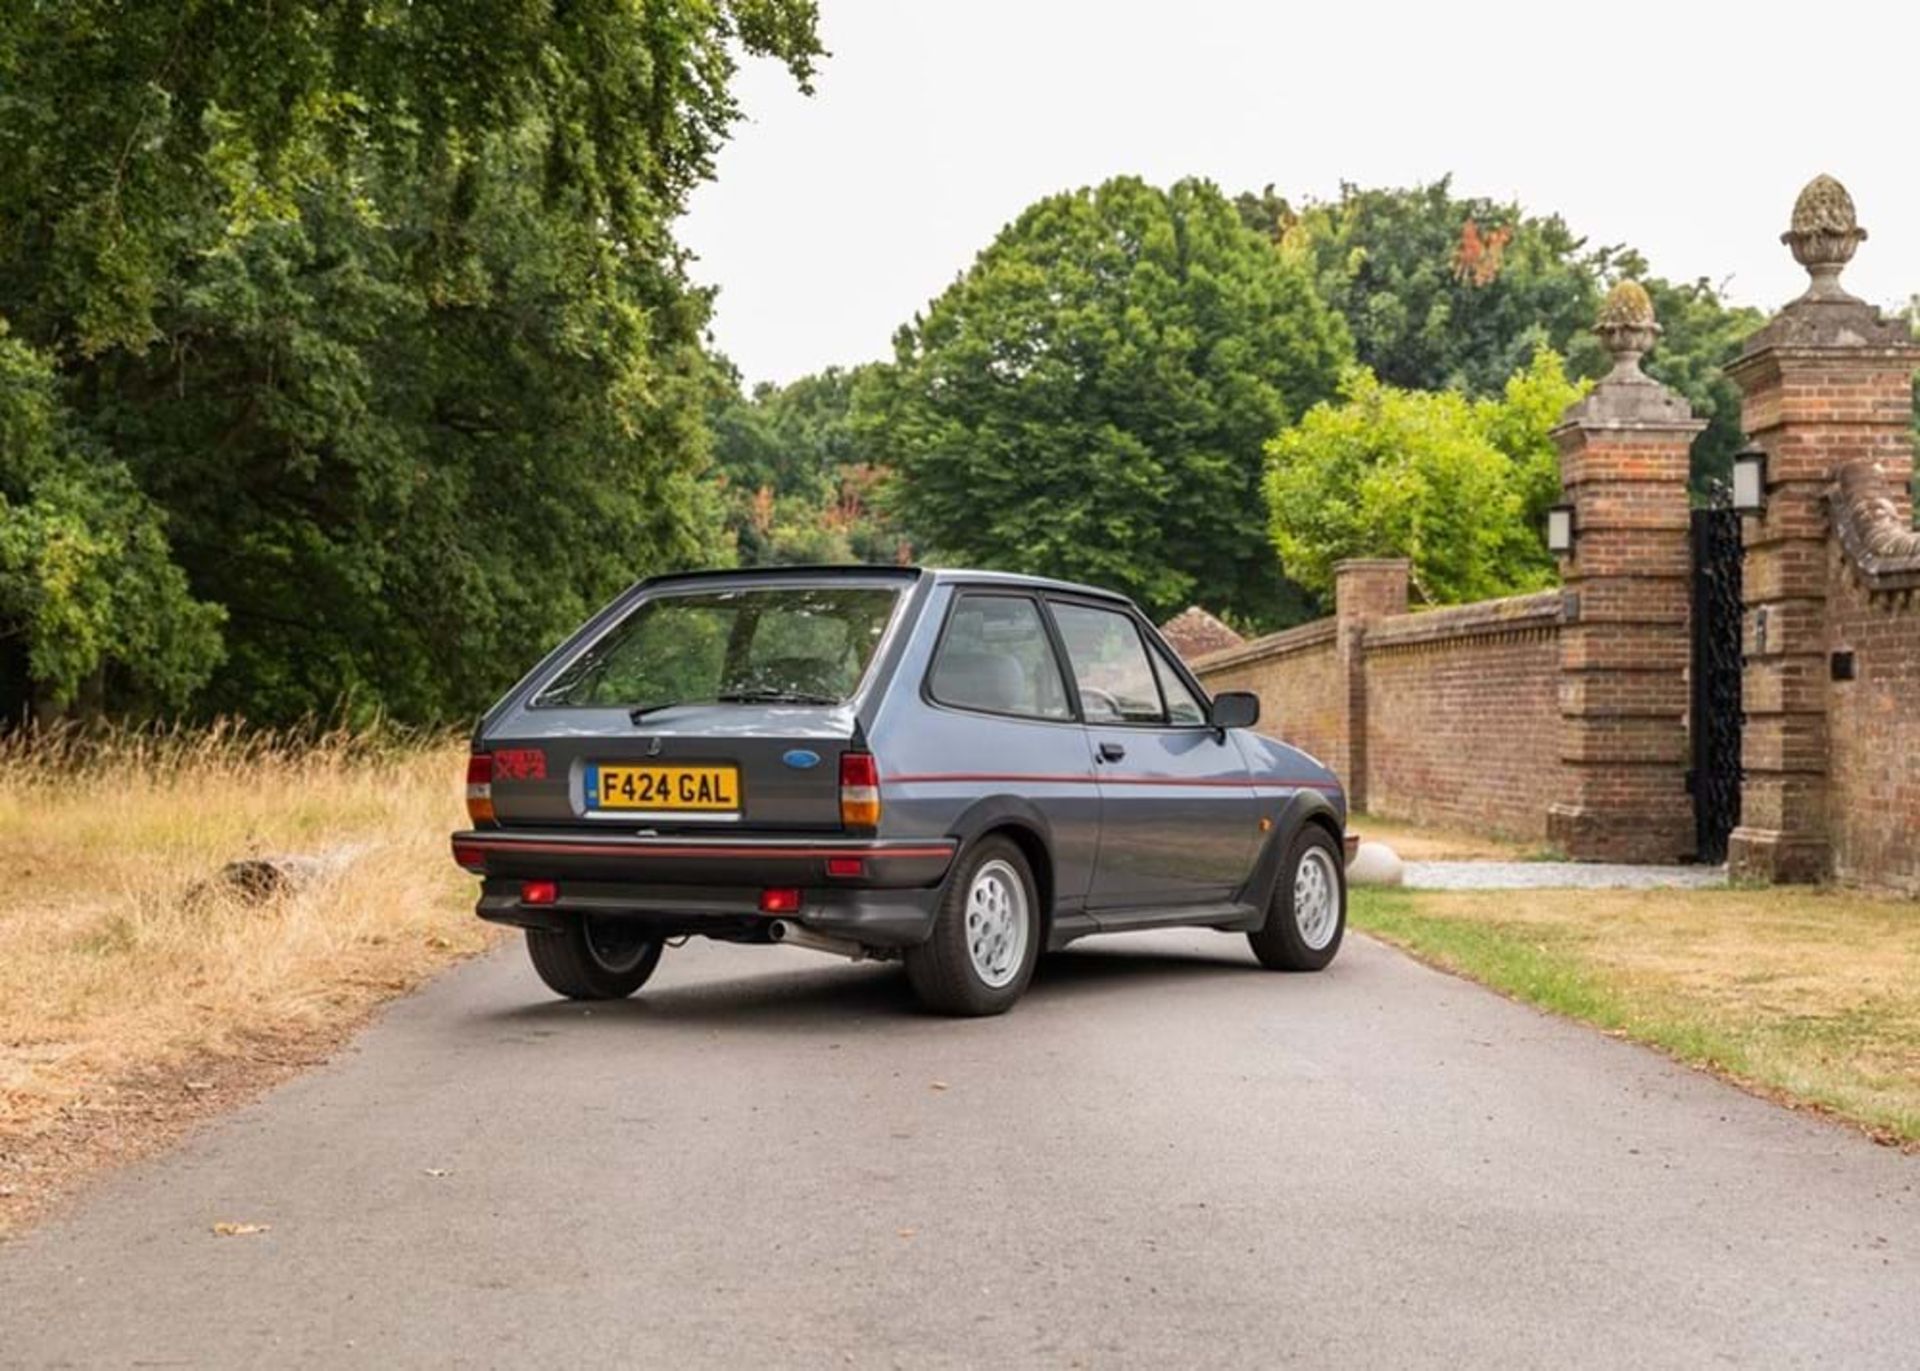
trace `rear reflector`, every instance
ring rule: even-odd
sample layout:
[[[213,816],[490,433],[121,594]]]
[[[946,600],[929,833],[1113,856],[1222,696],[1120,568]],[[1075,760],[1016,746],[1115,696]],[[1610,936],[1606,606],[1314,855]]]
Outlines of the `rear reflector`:
[[[496,818],[492,797],[491,786],[493,776],[493,757],[486,753],[477,753],[470,756],[467,769],[466,804],[470,822],[476,826],[491,826]]]
[[[850,828],[871,829],[878,826],[881,813],[879,775],[875,758],[869,753],[849,751],[840,756],[840,805],[842,825]]]
[[[802,904],[802,891],[797,888],[766,888],[761,891],[758,903],[761,912],[769,914],[794,914],[800,911]]]
[[[860,877],[865,875],[865,860],[858,857],[828,857],[825,864],[827,874],[831,877]]]
[[[558,894],[556,882],[548,880],[523,881],[520,891],[521,903],[538,906],[552,905],[557,902]]]
[[[485,850],[477,844],[454,842],[452,846],[453,858],[458,866],[470,871],[483,871],[486,865]]]

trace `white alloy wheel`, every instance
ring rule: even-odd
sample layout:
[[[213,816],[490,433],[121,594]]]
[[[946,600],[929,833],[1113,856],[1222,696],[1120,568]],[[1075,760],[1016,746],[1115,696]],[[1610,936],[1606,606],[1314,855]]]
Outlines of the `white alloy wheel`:
[[[990,989],[1003,989],[1017,977],[1024,964],[1029,936],[1030,913],[1027,891],[1020,874],[1007,861],[996,858],[983,863],[972,876],[965,907],[965,936],[972,968],[982,983]]]
[[[1300,938],[1307,948],[1317,952],[1327,948],[1340,926],[1340,885],[1331,854],[1322,846],[1309,846],[1302,855],[1295,873],[1292,905],[1293,914]]]

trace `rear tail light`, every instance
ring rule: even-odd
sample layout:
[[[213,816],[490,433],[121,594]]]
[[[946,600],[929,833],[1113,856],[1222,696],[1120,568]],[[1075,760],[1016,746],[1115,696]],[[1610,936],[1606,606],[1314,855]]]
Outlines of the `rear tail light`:
[[[496,819],[492,796],[493,757],[486,753],[477,753],[470,756],[468,764],[466,790],[466,806],[470,822],[475,826],[488,826],[494,824]]]
[[[845,752],[840,757],[839,794],[842,825],[846,827],[868,829],[877,828],[881,813],[879,775],[875,758],[868,752]]]

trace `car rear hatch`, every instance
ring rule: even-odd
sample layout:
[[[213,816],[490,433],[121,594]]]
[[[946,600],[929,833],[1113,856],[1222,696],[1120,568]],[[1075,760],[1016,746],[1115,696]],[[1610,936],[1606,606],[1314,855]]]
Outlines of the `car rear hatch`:
[[[505,829],[530,827],[712,835],[843,832],[840,797],[841,756],[852,748],[857,726],[851,707],[707,703],[672,706],[631,720],[626,710],[543,710],[538,731],[509,729],[485,742],[495,822]]]

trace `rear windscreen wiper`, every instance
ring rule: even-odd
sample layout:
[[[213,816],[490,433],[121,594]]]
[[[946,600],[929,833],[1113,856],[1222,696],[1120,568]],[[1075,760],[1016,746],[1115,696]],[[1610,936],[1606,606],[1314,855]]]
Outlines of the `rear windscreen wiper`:
[[[695,703],[691,701],[676,700],[644,704],[632,708],[629,712],[630,720],[635,723],[641,722],[645,716],[656,713],[685,704]]]

